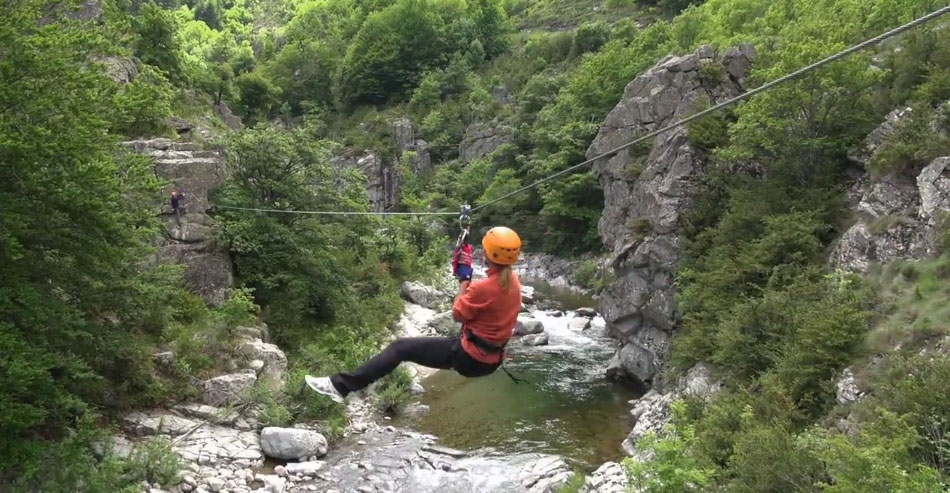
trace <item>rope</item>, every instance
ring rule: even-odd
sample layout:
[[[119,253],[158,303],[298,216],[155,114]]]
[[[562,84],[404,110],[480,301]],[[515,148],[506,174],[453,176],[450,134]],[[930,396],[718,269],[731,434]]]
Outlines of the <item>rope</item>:
[[[361,211],[310,211],[288,210],[253,208],[240,207],[212,204],[212,207],[217,208],[248,211],[281,213],[294,214],[319,215],[365,216],[372,216],[376,215],[387,216],[424,216],[428,215],[455,216],[457,212],[383,212]]]
[[[601,154],[534,182],[509,193],[473,208],[474,212],[564,175],[603,158],[611,156],[629,147],[679,127],[767,90],[796,78],[871,46],[935,19],[950,12],[950,4],[929,14],[839,52],[825,58],[770,82],[669,125],[649,133]]]

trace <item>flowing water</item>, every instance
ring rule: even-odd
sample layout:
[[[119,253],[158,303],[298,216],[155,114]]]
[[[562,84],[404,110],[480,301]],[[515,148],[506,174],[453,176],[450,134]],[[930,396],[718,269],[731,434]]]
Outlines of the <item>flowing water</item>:
[[[504,365],[512,374],[529,383],[516,383],[501,370],[484,378],[467,379],[449,371],[439,371],[423,382],[426,391],[421,400],[430,410],[422,416],[398,418],[400,423],[422,432],[437,435],[443,445],[487,455],[538,452],[560,455],[579,468],[590,470],[604,462],[622,457],[620,443],[631,429],[628,400],[638,396],[632,389],[604,379],[604,370],[614,351],[615,342],[605,336],[604,321],[599,317],[595,318],[591,328],[579,333],[569,329],[568,322],[574,317],[573,308],[592,305],[592,301],[569,290],[556,288],[539,283],[531,283],[541,296],[559,302],[568,311],[561,316],[555,311],[533,311],[533,315],[544,324],[550,342],[547,346],[525,347],[516,339],[509,346],[509,358]]]

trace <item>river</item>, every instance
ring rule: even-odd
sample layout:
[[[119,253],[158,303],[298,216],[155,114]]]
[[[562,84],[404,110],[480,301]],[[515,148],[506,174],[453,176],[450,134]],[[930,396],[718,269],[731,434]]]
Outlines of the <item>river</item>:
[[[617,460],[623,456],[619,445],[631,429],[628,400],[639,397],[632,388],[604,379],[604,369],[614,352],[615,342],[606,337],[603,318],[595,317],[589,329],[578,332],[567,327],[575,315],[573,309],[594,304],[590,298],[568,289],[550,286],[538,281],[524,280],[525,284],[535,287],[537,296],[556,302],[565,310],[533,310],[532,315],[542,322],[549,337],[548,346],[528,347],[515,340],[509,345],[509,358],[504,366],[514,375],[529,382],[517,384],[502,371],[477,379],[467,379],[449,371],[439,371],[422,382],[426,390],[421,400],[430,410],[420,416],[396,418],[397,424],[437,436],[444,445],[489,456],[536,452],[559,455],[578,469],[589,471],[606,461]]]

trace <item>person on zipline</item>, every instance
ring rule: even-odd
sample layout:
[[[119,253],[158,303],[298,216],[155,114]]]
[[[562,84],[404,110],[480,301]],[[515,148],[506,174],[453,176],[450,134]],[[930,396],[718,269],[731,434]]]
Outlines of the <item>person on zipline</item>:
[[[508,227],[494,227],[487,232],[482,241],[488,268],[487,278],[476,282],[471,282],[471,269],[454,268],[460,282],[458,294],[454,301],[452,312],[454,318],[463,324],[461,335],[456,337],[434,337],[400,338],[390,344],[387,348],[354,371],[338,373],[329,377],[305,376],[306,383],[315,391],[341,403],[348,394],[363,389],[396,369],[402,362],[407,361],[438,369],[452,369],[466,377],[481,377],[492,373],[501,366],[505,353],[505,346],[512,336],[522,305],[520,282],[510,267],[518,260],[522,243],[517,233]]]

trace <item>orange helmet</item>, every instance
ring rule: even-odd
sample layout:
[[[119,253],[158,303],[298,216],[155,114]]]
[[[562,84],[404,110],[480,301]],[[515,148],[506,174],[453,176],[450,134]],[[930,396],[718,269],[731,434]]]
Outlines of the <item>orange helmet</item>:
[[[483,236],[482,245],[485,251],[487,259],[494,263],[504,265],[513,265],[518,259],[522,243],[520,238],[514,230],[506,227],[493,227]]]

